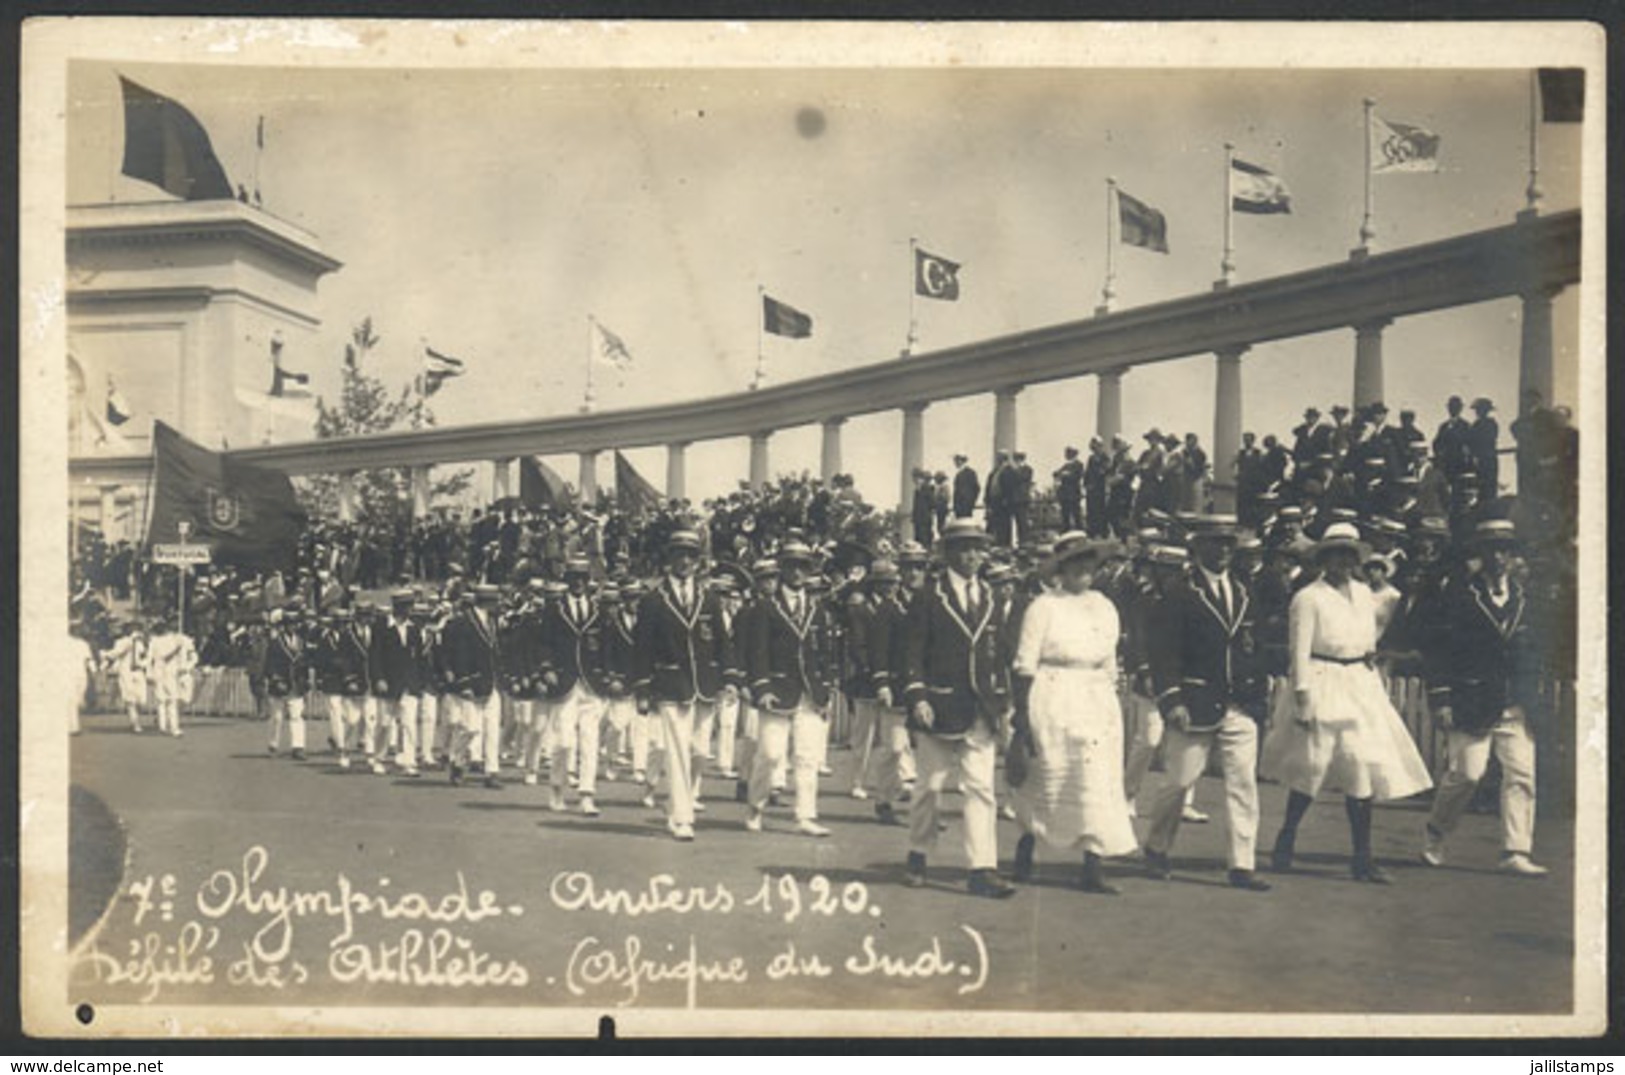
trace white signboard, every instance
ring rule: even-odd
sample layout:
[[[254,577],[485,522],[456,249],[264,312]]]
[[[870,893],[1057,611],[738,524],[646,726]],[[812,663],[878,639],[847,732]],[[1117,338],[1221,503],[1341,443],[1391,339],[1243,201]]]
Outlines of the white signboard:
[[[211,551],[208,545],[178,544],[154,544],[151,549],[151,561],[156,564],[178,565],[183,564],[208,564],[211,560]]]

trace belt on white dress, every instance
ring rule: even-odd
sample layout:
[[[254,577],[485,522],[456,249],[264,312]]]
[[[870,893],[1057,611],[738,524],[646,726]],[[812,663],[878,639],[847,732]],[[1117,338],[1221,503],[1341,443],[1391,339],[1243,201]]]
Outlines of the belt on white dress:
[[[1373,667],[1375,655],[1371,652],[1355,657],[1345,657],[1316,653],[1312,653],[1310,659],[1345,666],[1362,665],[1369,667]]]

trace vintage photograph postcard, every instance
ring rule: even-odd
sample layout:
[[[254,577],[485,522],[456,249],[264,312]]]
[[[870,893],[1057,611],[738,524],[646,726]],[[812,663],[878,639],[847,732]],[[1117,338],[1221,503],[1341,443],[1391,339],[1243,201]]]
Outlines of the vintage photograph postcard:
[[[1572,1036],[1602,1032],[1606,959],[1604,32],[1586,23],[875,24],[271,20],[35,18],[22,35],[21,898],[24,1029],[58,1037],[594,1035],[605,1014],[626,1035]]]

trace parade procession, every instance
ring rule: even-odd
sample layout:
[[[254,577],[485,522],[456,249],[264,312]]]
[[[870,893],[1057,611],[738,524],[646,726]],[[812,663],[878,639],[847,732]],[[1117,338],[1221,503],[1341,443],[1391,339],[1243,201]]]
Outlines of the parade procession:
[[[294,1032],[516,1033],[535,1012],[840,1010],[867,1029],[894,1013],[935,1012],[931,1033],[977,1033],[995,1013],[1133,1017],[1567,1017],[1583,1000],[1605,720],[1597,698],[1601,453],[1589,256],[1604,213],[1581,197],[1582,141],[1598,124],[1583,67],[1548,64],[1487,70],[1089,67],[794,69],[287,66],[92,57],[69,65],[65,327],[43,378],[67,367],[66,515],[49,518],[55,662],[24,665],[63,787],[64,990],[106,1026],[160,1032],[166,1006],[304,1011]]]

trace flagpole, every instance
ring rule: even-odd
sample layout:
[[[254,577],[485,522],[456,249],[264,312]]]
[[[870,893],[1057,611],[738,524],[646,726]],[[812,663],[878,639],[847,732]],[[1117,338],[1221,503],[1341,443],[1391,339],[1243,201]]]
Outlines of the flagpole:
[[[1101,302],[1096,311],[1097,315],[1110,313],[1115,295],[1114,289],[1115,275],[1115,255],[1116,237],[1114,233],[1114,221],[1117,198],[1116,182],[1114,177],[1108,177],[1106,181],[1106,272],[1102,290]]]
[[[918,268],[917,237],[911,236],[909,242],[910,255],[909,260],[910,275],[909,298],[909,326],[905,346],[902,352],[903,357],[910,356],[917,341],[916,299]]]
[[[1229,142],[1224,142],[1224,209],[1223,250],[1221,262],[1221,276],[1217,286],[1224,287],[1229,286],[1233,281],[1235,274],[1233,227],[1233,207],[1232,180],[1234,145]]]
[[[254,161],[253,182],[253,195],[255,204],[258,205],[262,203],[260,184],[260,168],[264,145],[264,115],[259,115],[256,130],[256,152]]]
[[[587,316],[587,324],[588,346],[586,352],[586,359],[587,367],[584,399],[581,409],[581,413],[587,414],[592,412],[594,401],[594,364],[593,359],[594,331],[595,317],[590,312]]]
[[[1360,240],[1359,252],[1365,254],[1370,252],[1375,235],[1374,220],[1374,194],[1372,144],[1372,134],[1375,100],[1367,96],[1364,100],[1365,153],[1364,214],[1359,234]]]
[[[760,386],[764,378],[764,325],[765,309],[764,305],[765,291],[765,286],[759,284],[756,317],[757,345],[757,358],[755,371],[750,386],[750,390],[754,391]]]
[[[1539,185],[1539,148],[1538,129],[1539,93],[1538,70],[1533,68],[1530,72],[1529,99],[1529,119],[1528,142],[1529,178],[1526,190],[1526,211],[1538,212],[1543,193]]]

